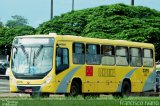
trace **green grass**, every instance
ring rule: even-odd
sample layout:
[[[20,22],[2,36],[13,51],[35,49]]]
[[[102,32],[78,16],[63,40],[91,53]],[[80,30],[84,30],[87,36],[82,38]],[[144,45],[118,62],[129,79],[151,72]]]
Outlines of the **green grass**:
[[[20,99],[15,100],[9,99],[5,99],[7,100],[2,100],[0,104],[2,105],[0,106],[6,106],[3,104],[8,104],[7,106],[13,105],[16,106],[114,106],[118,104],[119,104],[119,103],[112,100],[106,100],[108,101],[104,100],[70,100],[72,99],[68,100],[67,99],[65,100],[56,100],[52,99],[54,100],[48,99],[50,100],[44,99],[40,99],[26,100],[28,99],[24,100],[20,100]]]
[[[127,98],[127,97],[116,99],[110,96],[102,96],[99,98],[93,98],[91,97],[87,99],[85,99],[81,97],[80,96],[75,98],[71,97],[65,98],[67,97],[57,96],[53,96],[49,98],[39,98],[21,97],[10,97],[0,98],[0,106],[159,106],[160,104],[160,98],[158,97],[131,97]]]

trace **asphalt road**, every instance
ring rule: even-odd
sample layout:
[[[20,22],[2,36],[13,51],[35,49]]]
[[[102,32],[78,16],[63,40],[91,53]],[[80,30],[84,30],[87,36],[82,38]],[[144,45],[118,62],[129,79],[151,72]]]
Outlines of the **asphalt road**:
[[[9,86],[9,81],[7,77],[5,76],[0,75],[0,97],[19,97],[23,96],[21,97],[30,96],[25,94],[19,94],[21,93],[17,94],[19,93],[10,93]]]
[[[0,77],[0,93],[9,93],[9,80],[4,78]]]

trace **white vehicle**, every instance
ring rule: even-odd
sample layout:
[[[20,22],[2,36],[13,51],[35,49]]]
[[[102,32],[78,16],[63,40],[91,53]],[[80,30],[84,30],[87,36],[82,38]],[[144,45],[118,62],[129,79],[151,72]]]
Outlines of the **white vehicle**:
[[[9,76],[10,70],[10,68],[7,68],[6,71],[5,75],[8,76]]]

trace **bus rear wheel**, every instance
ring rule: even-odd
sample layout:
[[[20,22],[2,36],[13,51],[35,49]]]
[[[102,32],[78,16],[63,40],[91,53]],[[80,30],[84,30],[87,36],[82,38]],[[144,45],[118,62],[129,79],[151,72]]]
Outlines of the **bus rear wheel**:
[[[122,85],[121,95],[123,96],[127,96],[126,97],[130,96],[131,92],[131,86],[129,82],[128,81],[124,81]]]

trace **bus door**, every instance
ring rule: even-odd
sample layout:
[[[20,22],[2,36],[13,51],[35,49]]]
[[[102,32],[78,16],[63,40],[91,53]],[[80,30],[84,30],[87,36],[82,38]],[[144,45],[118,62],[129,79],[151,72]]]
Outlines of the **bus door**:
[[[55,92],[60,93],[66,93],[68,88],[68,81],[69,83],[70,79],[65,79],[69,70],[70,70],[69,63],[69,49],[67,45],[67,42],[59,42],[57,43],[56,52],[56,58],[55,56],[56,61],[55,65],[56,73],[56,78],[55,76],[56,80],[55,78],[56,81],[57,91]]]

